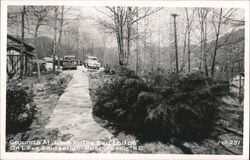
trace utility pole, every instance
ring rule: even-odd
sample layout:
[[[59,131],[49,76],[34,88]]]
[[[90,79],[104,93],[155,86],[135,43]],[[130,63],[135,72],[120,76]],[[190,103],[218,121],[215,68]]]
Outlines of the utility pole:
[[[171,14],[172,17],[173,15],[174,21],[174,35],[175,39],[174,37],[175,43],[175,50],[176,64],[176,73],[178,73],[178,55],[177,40],[177,34],[176,21],[176,17],[179,15],[175,14]]]
[[[170,25],[169,30],[169,37],[170,47],[170,51],[168,55],[169,55],[168,59],[169,57],[169,63],[167,64],[169,64],[168,68],[171,73],[173,70],[173,50],[174,52],[173,47],[174,49],[173,45],[174,41],[173,40],[173,26],[172,28],[173,24],[172,21],[169,21],[169,27]]]
[[[24,71],[24,58],[23,60],[24,52],[24,48],[25,50],[24,45],[24,29],[25,23],[24,25],[25,21],[24,23],[25,16],[26,8],[24,5],[23,8],[21,15],[21,39],[20,54],[20,73],[19,78],[22,79]]]
[[[53,72],[55,72],[55,63],[56,49],[56,37],[57,23],[57,14],[58,8],[59,7],[55,6],[54,15],[54,37],[53,52]]]

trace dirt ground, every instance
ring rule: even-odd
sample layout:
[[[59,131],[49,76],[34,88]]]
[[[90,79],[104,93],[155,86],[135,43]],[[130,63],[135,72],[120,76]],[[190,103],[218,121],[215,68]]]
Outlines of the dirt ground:
[[[152,142],[141,142],[137,140],[135,136],[131,135],[127,135],[122,132],[116,133],[116,130],[108,125],[108,122],[97,117],[94,117],[97,123],[104,127],[112,133],[116,135],[116,139],[117,137],[120,141],[129,140],[133,140],[138,141],[141,147],[142,145],[143,150],[131,151],[129,152],[134,153],[157,153],[188,154],[213,154],[222,155],[220,154],[232,155],[230,154],[238,155],[242,154],[243,146],[242,141],[243,143],[243,138],[242,134],[238,134],[227,129],[227,127],[223,128],[219,126],[217,133],[217,139],[206,139],[199,143],[193,142],[185,142],[179,146],[169,143],[164,143],[160,141]],[[93,105],[96,100],[95,92],[98,86],[99,86],[110,78],[110,76],[103,73],[91,73],[89,78],[90,82],[90,93]],[[223,111],[227,108],[232,108],[231,104],[226,106],[222,106]],[[217,122],[220,123],[222,122]]]

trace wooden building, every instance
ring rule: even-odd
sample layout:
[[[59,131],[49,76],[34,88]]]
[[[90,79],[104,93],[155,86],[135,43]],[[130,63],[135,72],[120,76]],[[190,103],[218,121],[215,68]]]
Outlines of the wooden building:
[[[244,73],[241,72],[236,75],[229,81],[230,83],[231,89],[230,87],[231,92],[236,93],[236,95],[241,96],[244,94],[244,82],[245,78]]]
[[[8,79],[19,78],[21,65],[20,64],[20,59],[22,43],[21,40],[18,39],[10,35],[7,35],[7,77]],[[31,71],[32,70],[31,59],[35,58],[34,57],[34,56],[31,52],[35,49],[34,47],[28,44],[24,43],[23,52],[23,56],[24,72],[27,73]]]

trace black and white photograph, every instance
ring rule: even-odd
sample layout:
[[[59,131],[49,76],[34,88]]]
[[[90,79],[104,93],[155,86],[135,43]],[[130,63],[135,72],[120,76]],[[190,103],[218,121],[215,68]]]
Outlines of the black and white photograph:
[[[89,155],[95,156],[102,155],[119,155],[121,159],[129,155],[158,156],[187,156],[191,159],[196,155],[217,156],[221,159],[225,156],[233,156],[247,160],[249,141],[249,117],[249,86],[249,7],[243,6],[250,2],[242,1],[242,5],[234,5],[233,1],[218,5],[201,5],[203,1],[196,1],[199,5],[177,2],[173,5],[168,6],[168,2],[163,3],[152,2],[106,3],[95,3],[82,2],[78,4],[68,1],[64,3],[9,3],[5,1],[5,7],[1,14],[5,17],[1,24],[1,125],[1,152],[9,155],[36,154],[46,154],[74,156]]]

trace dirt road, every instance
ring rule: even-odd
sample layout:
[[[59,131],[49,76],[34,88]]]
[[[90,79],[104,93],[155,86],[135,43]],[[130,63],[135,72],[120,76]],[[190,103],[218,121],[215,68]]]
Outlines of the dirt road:
[[[108,147],[100,150],[91,148],[88,147],[103,147],[108,145],[101,142],[109,142],[112,140],[116,140],[112,134],[102,127],[95,122],[92,116],[92,104],[89,93],[89,84],[88,73],[84,67],[78,67],[77,70],[64,71],[63,74],[67,74],[69,73],[73,75],[72,79],[65,91],[61,96],[48,123],[45,128],[50,129],[56,128],[59,130],[58,141],[52,146],[68,147],[67,152],[110,152],[110,150],[104,150],[108,148]],[[79,147],[77,148],[73,148],[68,151],[69,147]]]

